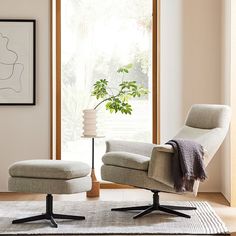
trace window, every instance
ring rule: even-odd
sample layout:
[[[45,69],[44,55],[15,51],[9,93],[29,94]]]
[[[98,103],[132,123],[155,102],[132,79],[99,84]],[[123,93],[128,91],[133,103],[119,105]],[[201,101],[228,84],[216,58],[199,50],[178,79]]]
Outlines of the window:
[[[91,141],[81,138],[83,124],[82,110],[94,107],[97,101],[90,97],[92,86],[97,79],[107,78],[114,86],[121,80],[116,70],[121,66],[132,63],[133,67],[131,71],[125,79],[130,80],[136,80],[150,90],[148,95],[139,99],[133,99],[131,103],[133,107],[132,115],[111,114],[103,108],[99,112],[99,120],[100,130],[105,134],[106,138],[150,142],[156,139],[156,129],[153,124],[157,124],[156,115],[156,102],[155,98],[157,89],[156,84],[156,46],[152,40],[156,40],[153,34],[157,31],[152,29],[152,24],[156,28],[156,23],[152,16],[153,8],[156,4],[155,0],[72,0],[61,0],[61,92],[61,159],[72,160],[77,160],[91,163]],[[104,139],[95,139],[95,146],[96,156],[100,156],[104,153],[105,149]],[[100,158],[95,158],[95,165],[98,169],[101,164]]]

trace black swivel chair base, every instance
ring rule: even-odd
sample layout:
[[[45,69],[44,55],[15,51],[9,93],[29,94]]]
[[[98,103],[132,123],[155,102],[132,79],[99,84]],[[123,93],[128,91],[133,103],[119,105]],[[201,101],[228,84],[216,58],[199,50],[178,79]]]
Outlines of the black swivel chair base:
[[[141,217],[150,213],[157,210],[160,211],[168,213],[174,215],[187,218],[191,218],[191,216],[180,212],[175,210],[195,210],[198,208],[194,207],[175,206],[165,205],[160,205],[159,196],[159,191],[152,191],[153,193],[153,203],[152,205],[140,206],[131,207],[117,208],[110,209],[113,211],[125,211],[142,210],[144,211],[142,211],[133,217],[135,219]]]
[[[50,194],[49,193],[46,197],[46,213],[39,215],[34,216],[20,219],[14,220],[13,219],[12,224],[15,224],[29,222],[47,219],[45,220],[50,220],[51,224],[51,226],[57,228],[58,226],[55,220],[56,219],[66,219],[79,220],[83,220],[86,218],[83,216],[68,215],[60,214],[54,214],[53,211],[53,196]]]

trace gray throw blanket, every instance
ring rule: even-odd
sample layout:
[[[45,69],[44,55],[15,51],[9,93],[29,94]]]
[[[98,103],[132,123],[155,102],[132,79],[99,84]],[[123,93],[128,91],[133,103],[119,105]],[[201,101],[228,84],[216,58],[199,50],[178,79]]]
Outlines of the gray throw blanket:
[[[178,139],[174,139],[165,143],[172,146],[174,150],[172,165],[172,169],[174,181],[174,187],[177,192],[191,191],[192,193],[193,189],[194,181],[197,180],[203,181],[207,178],[203,162],[203,157],[204,153],[203,148],[200,144],[190,140]]]

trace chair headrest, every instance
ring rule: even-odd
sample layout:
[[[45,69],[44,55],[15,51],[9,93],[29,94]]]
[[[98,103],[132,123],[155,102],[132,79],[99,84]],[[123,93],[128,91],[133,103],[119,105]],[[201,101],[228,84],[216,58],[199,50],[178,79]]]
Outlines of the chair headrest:
[[[196,104],[191,107],[186,120],[185,125],[195,128],[205,129],[222,128],[228,129],[231,117],[231,111],[230,107],[226,105],[206,104]]]

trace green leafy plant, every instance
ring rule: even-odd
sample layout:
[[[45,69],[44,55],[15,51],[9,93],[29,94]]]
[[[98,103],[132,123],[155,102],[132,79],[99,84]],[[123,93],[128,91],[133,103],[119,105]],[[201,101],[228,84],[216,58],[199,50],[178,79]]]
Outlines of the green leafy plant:
[[[120,112],[123,114],[131,114],[132,112],[132,107],[129,103],[130,98],[140,97],[145,95],[148,94],[148,90],[143,86],[139,84],[135,81],[128,81],[124,80],[124,76],[129,73],[130,69],[132,68],[132,64],[128,64],[128,65],[121,67],[116,72],[122,75],[122,79],[120,83],[116,89],[110,87],[109,85],[109,81],[105,79],[98,80],[93,86],[92,94],[91,95],[96,97],[97,100],[102,100],[93,108],[96,109],[102,104],[105,103],[105,105],[106,109],[110,111],[111,113],[116,112],[114,113]],[[114,91],[115,89],[116,93]]]

